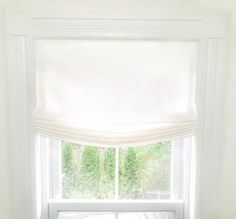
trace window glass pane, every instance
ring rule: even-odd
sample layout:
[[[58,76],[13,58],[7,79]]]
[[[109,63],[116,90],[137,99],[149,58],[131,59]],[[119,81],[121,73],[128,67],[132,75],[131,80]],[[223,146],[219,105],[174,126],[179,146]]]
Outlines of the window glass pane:
[[[147,146],[139,147],[135,147],[121,148],[119,151],[119,199],[165,199],[170,198],[170,192],[171,170],[171,141],[166,142]]]
[[[115,148],[103,148],[99,147],[83,146],[71,143],[66,142],[62,142],[62,198],[78,198],[95,199],[114,198],[115,172]]]
[[[60,212],[58,218],[59,219],[115,219],[115,215],[114,213],[106,212]]]
[[[130,213],[124,212],[126,213],[119,213],[118,218],[121,219],[171,219],[175,218],[173,217],[173,213],[171,212],[141,212],[143,213],[139,212],[134,212]]]
[[[60,212],[58,216],[58,219],[115,219],[115,213],[109,212]],[[118,213],[118,219],[172,219],[174,218],[172,212],[131,212],[133,213],[127,212],[123,212],[125,213]]]
[[[171,196],[170,192],[171,182],[171,174],[173,166],[172,165],[172,144],[170,140],[165,142],[146,146],[130,147],[122,147],[118,149],[88,146],[84,146],[67,142],[62,142],[61,146],[62,154],[62,198],[71,199],[169,199]],[[116,165],[118,165],[118,168],[116,172]],[[116,159],[116,155],[118,155],[118,160]]]

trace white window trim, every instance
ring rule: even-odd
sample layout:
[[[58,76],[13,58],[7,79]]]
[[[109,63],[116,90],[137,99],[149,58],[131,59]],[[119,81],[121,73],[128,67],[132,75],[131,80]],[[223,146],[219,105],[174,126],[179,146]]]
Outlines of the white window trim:
[[[195,197],[190,197],[192,205],[190,213],[185,215],[185,219],[192,219],[191,214],[196,218],[207,219],[217,217],[219,209],[214,195],[218,190],[219,182],[218,177],[219,173],[223,131],[222,126],[223,98],[225,66],[225,17],[219,13],[211,12],[167,11],[163,12],[135,14],[120,14],[119,16],[110,14],[84,14],[77,12],[48,12],[44,13],[34,12],[29,13],[16,11],[8,11],[6,16],[7,53],[9,108],[9,149],[10,173],[12,197],[12,217],[26,219],[47,218],[47,214],[38,214],[37,207],[38,200],[37,193],[38,186],[36,159],[35,135],[33,127],[33,114],[35,106],[35,85],[34,46],[36,38],[87,38],[96,37],[114,39],[149,39],[172,40],[195,40],[199,42],[199,48],[196,84],[196,97],[197,127],[195,135],[196,144],[194,158],[196,162],[196,180]],[[47,207],[41,203],[39,209]],[[19,170],[22,176],[19,177]]]
[[[82,201],[77,201],[71,200],[73,201],[50,201],[49,204],[50,208],[49,209],[49,218],[56,219],[58,218],[58,212],[71,212],[75,211],[82,212],[94,212],[92,211],[99,212],[99,211],[106,212],[114,212],[115,214],[125,212],[171,212],[174,214],[174,218],[179,219],[183,218],[183,201],[157,201],[153,202],[147,201],[110,201],[88,201],[90,202]]]
[[[53,171],[56,170],[61,170],[61,141],[53,139],[50,139],[50,143],[48,143],[52,146],[48,148],[52,149],[49,152],[49,157],[50,157],[48,161],[50,163],[49,168],[51,172],[50,172],[49,176],[50,178],[48,182],[44,182],[49,184],[51,187],[50,191],[51,191],[50,197],[54,197],[54,199],[60,199],[62,196],[62,180],[61,171]],[[44,174],[45,173],[41,174],[44,175]]]

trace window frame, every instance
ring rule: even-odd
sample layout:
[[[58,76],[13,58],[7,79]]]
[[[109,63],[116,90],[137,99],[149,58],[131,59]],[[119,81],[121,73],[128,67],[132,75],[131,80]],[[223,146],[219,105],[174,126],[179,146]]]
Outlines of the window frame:
[[[111,14],[84,14],[80,12],[33,12],[7,11],[6,16],[6,32],[9,110],[8,117],[9,145],[10,177],[12,181],[11,188],[13,197],[12,206],[13,217],[18,218],[20,214],[25,219],[39,218],[47,219],[48,215],[44,212],[48,207],[38,188],[43,187],[39,177],[40,167],[36,165],[38,149],[34,146],[36,137],[34,130],[33,114],[36,102],[35,85],[35,70],[34,49],[35,41],[39,38],[84,38],[97,37],[113,39],[122,39],[194,40],[198,41],[199,45],[196,85],[196,97],[197,127],[194,135],[196,144],[194,151],[195,169],[193,176],[196,185],[191,194],[197,195],[190,198],[188,210],[182,218],[186,219],[193,218],[210,218],[217,214],[217,204],[214,194],[218,191],[219,181],[216,169],[220,171],[220,161],[223,131],[222,126],[224,79],[226,59],[225,53],[226,25],[225,16],[220,13],[210,12],[163,11],[154,13],[130,14],[115,15]],[[17,177],[21,169],[21,178]],[[23,203],[21,198],[26,197]]]

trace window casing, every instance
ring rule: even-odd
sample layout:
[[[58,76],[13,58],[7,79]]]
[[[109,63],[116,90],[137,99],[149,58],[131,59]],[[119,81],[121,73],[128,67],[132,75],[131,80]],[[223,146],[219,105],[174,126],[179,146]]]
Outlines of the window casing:
[[[7,58],[8,74],[9,112],[9,161],[11,170],[10,175],[14,182],[12,186],[12,217],[28,219],[37,218],[48,218],[48,201],[41,196],[41,192],[38,188],[43,187],[38,174],[40,169],[36,163],[38,152],[35,147],[35,137],[33,115],[35,107],[35,65],[34,56],[35,41],[39,38],[74,38],[87,37],[96,32],[93,28],[95,25],[105,39],[108,35],[115,38],[120,37],[137,38],[197,40],[199,44],[196,83],[196,97],[197,129],[195,133],[196,148],[194,148],[194,158],[197,168],[193,168],[197,177],[196,184],[196,196],[191,198],[190,213],[185,214],[185,218],[213,218],[217,216],[219,209],[216,204],[215,195],[218,190],[218,178],[219,172],[214,170],[220,169],[220,159],[222,143],[222,121],[225,66],[225,19],[222,14],[207,12],[174,12],[158,13],[139,16],[135,15],[133,19],[122,19],[123,15],[118,17],[109,19],[99,15],[92,19],[88,15],[80,16],[76,13],[54,13],[35,13],[27,14],[17,11],[10,11],[6,13]],[[73,211],[74,203],[69,203]],[[158,208],[165,210],[164,204]],[[22,172],[19,178],[19,168]],[[24,195],[24,201],[21,200]],[[98,209],[100,204],[96,205]]]

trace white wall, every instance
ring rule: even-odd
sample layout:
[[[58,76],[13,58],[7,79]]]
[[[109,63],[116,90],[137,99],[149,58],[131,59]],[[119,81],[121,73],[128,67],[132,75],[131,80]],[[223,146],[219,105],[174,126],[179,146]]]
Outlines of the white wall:
[[[6,130],[7,122],[6,118],[7,112],[6,103],[7,105],[6,92],[6,85],[7,81],[6,80],[5,59],[5,38],[3,29],[4,27],[4,21],[3,10],[0,9],[0,218],[7,218],[8,212],[8,205],[9,201],[8,198],[9,191],[8,182],[7,151],[7,135]]]
[[[144,11],[154,11],[162,9],[178,9],[202,7],[206,7],[212,9],[228,9],[232,16],[230,50],[230,69],[228,77],[228,83],[225,97],[226,99],[225,112],[226,122],[225,120],[226,142],[224,148],[224,152],[222,155],[223,163],[221,179],[221,191],[215,196],[219,199],[219,203],[221,207],[221,216],[214,219],[236,219],[236,157],[235,159],[236,152],[236,85],[236,58],[236,35],[236,5],[235,0],[85,0],[19,0],[0,0],[0,8],[17,8],[26,10],[33,7],[37,7],[39,9],[67,9],[87,11],[91,12],[104,11],[109,11],[116,12],[123,11],[133,13],[131,12]],[[7,146],[6,119],[7,113],[6,102],[7,98],[6,83],[5,56],[5,44],[3,34],[4,27],[3,23],[4,17],[1,9],[0,12],[0,218],[6,219],[10,219],[10,211],[7,210],[11,207],[11,200],[7,197],[11,194],[8,185],[8,171]]]
[[[67,9],[89,11],[95,11],[93,12],[102,11],[130,11],[128,12],[136,11],[155,10],[162,9],[177,8],[181,9],[184,7],[192,7],[195,0],[85,0],[87,1],[81,0],[69,0],[71,1],[63,0],[20,0],[22,1],[14,0],[0,0],[3,2],[2,6],[10,8],[27,9],[33,7],[39,9]]]

